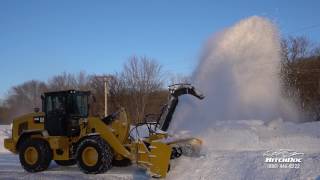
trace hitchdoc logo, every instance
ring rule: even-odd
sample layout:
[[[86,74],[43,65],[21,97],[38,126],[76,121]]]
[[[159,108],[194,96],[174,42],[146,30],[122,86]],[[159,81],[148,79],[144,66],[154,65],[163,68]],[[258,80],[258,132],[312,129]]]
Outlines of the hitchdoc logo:
[[[292,150],[285,149],[281,149],[278,151],[268,151],[263,154],[265,163],[267,168],[300,168],[302,161],[304,153],[300,153]]]

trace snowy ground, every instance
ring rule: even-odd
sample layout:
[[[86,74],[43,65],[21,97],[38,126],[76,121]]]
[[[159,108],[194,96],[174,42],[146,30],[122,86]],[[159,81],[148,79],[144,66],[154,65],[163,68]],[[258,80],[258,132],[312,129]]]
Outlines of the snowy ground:
[[[226,180],[245,179],[298,179],[315,179],[320,180],[320,130],[319,132],[320,123],[318,122],[300,124],[284,123],[279,120],[268,123],[253,120],[249,121],[229,121],[217,123],[212,127],[207,129],[203,135],[204,145],[201,157],[183,157],[173,161],[171,164],[171,170],[168,175],[167,179],[222,179]],[[0,147],[0,179],[105,179],[150,179],[143,170],[133,166],[122,168],[113,168],[105,174],[93,175],[86,175],[80,172],[76,166],[68,167],[60,167],[54,163],[51,163],[50,168],[44,172],[33,174],[25,172],[21,167],[17,156],[12,155],[4,150],[2,144]],[[289,168],[282,169],[280,168],[273,169],[267,168],[263,154],[268,150],[278,150],[280,149],[291,149],[298,152],[304,153],[301,165],[299,169]],[[3,137],[8,135],[8,126],[0,126],[0,142],[2,143]]]
[[[145,171],[133,165],[129,167],[123,168],[113,167],[111,170],[104,174],[92,175],[82,174],[84,173],[80,172],[77,166],[63,167],[59,166],[53,162],[51,164],[48,170],[43,172],[37,173],[28,173],[22,168],[20,164],[18,155],[14,155],[4,149],[3,144],[3,138],[10,136],[10,126],[0,125],[0,179],[28,179],[32,180],[43,179],[50,179],[54,180],[59,179],[103,179],[122,180],[141,179],[141,180],[150,178],[145,173]]]
[[[91,175],[84,174],[80,172],[76,165],[68,167],[63,167],[59,166],[52,162],[48,170],[43,172],[37,173],[29,173],[25,172],[21,166],[19,160],[17,156],[11,154],[3,153],[0,156],[0,179],[28,179],[32,180],[43,179],[48,179],[52,180],[59,179],[106,179],[119,180],[144,179],[148,179],[148,176],[145,175],[144,171],[134,166],[123,168],[113,168],[105,174]]]
[[[175,176],[179,179],[213,179],[234,180],[238,179],[249,180],[271,180],[269,179],[278,180],[286,179],[295,180],[303,179],[307,180],[316,179],[320,174],[320,153],[304,155],[302,167],[299,169],[270,169],[266,168],[263,156],[264,151],[214,151],[214,153],[208,154],[198,159],[192,158],[183,158],[179,160],[180,166],[176,164],[175,170],[169,174],[169,179],[176,179]],[[189,172],[187,173],[181,173],[183,172]]]

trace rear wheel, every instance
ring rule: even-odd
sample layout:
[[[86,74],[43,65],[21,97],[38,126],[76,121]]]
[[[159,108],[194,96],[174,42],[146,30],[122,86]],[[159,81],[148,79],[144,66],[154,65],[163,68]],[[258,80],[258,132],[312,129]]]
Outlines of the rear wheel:
[[[105,172],[111,168],[112,166],[113,153],[110,147],[103,139],[98,136],[90,136],[92,137],[88,137],[81,142],[78,147],[76,154],[77,160],[77,164],[81,171],[85,173],[92,174],[96,174]]]
[[[74,159],[69,159],[71,160],[55,160],[56,164],[60,165],[61,166],[71,166],[76,164],[78,162]]]
[[[20,162],[24,169],[29,172],[37,172],[45,170],[48,168],[50,163],[52,159],[52,153],[50,147],[47,142],[41,139],[26,139],[26,141],[21,144],[19,150],[19,156]]]

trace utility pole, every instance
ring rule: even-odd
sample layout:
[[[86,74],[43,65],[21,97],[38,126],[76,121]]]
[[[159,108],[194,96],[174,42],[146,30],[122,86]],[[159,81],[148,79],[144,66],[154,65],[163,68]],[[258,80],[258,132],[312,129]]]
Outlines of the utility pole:
[[[101,81],[102,79],[104,83],[104,112],[105,118],[108,114],[108,91],[109,93],[108,81],[110,80],[110,76],[94,76]]]
[[[105,113],[105,118],[108,114],[108,90],[109,92],[108,83],[108,77],[104,77],[104,85],[105,99],[105,109],[104,107]]]

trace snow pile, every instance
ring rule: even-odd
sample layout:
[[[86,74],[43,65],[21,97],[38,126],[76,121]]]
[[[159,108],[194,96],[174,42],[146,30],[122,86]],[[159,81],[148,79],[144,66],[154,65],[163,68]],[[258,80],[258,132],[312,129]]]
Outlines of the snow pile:
[[[0,153],[5,153],[9,152],[4,148],[4,139],[11,136],[11,130],[10,125],[0,125]]]
[[[285,180],[283,179],[298,180],[302,179],[311,180],[318,180],[320,177],[320,161],[319,154],[309,154],[304,156],[302,166],[298,169],[276,169],[266,168],[262,154],[266,151],[240,151],[236,152],[232,151],[215,151],[215,153],[207,154],[199,158],[183,158],[179,159],[177,164],[173,168],[173,169],[169,174],[168,179],[180,179],[213,180],[211,179],[224,180],[233,180],[237,179],[250,180],[268,180],[272,179],[277,180]]]
[[[288,122],[281,122],[281,120],[276,120],[266,123],[260,120],[243,120],[241,121],[231,121],[217,122],[214,127],[202,134],[202,138],[204,145],[201,157],[195,158],[184,157],[173,162],[172,170],[169,174],[169,179],[247,179],[316,179],[320,174],[320,143],[319,139],[320,135],[320,122],[315,122],[299,124]],[[282,149],[291,149],[300,153],[304,153],[303,162],[299,169],[271,169],[267,168],[263,154],[269,150],[279,150]]]
[[[248,120],[246,121],[228,121],[216,123],[216,125],[201,136],[205,143],[205,147],[208,152],[219,150],[246,151],[274,150],[285,149],[292,149],[296,151],[300,151],[306,153],[312,153],[319,152],[320,146],[320,139],[319,141],[320,133],[319,129],[320,127],[320,122],[314,122],[299,124],[288,122],[283,122],[280,120],[276,120],[266,123],[260,120]]]

